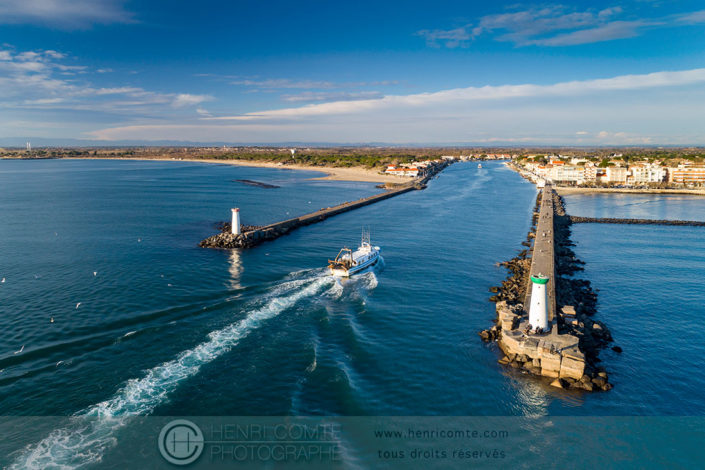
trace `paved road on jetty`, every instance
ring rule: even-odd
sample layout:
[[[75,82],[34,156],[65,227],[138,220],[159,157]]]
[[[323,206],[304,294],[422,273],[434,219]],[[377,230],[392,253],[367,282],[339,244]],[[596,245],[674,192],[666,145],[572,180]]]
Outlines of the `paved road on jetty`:
[[[538,222],[532,252],[532,259],[530,273],[533,277],[539,274],[547,275],[550,279],[547,285],[547,292],[549,321],[554,321],[556,309],[555,282],[554,228],[554,220],[553,191],[551,185],[546,185],[542,191],[542,195]],[[531,281],[529,280],[525,304],[525,308],[528,312],[531,300]]]

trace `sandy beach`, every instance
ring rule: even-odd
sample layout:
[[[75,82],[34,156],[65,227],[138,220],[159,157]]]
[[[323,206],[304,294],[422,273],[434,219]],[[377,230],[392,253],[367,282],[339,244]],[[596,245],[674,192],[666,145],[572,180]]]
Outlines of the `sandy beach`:
[[[595,188],[573,187],[562,187],[554,186],[554,189],[560,194],[576,194],[599,193],[616,193],[639,194],[663,194],[688,195],[705,196],[705,189],[663,189],[611,188]]]
[[[64,157],[64,159],[84,160],[93,159],[118,160],[163,161],[184,161],[201,163],[224,164],[242,166],[297,170],[314,171],[325,173],[325,176],[311,178],[314,179],[384,183],[402,183],[410,181],[412,177],[401,177],[381,174],[376,170],[369,169],[364,167],[330,167],[284,164],[272,162],[243,160],[198,159],[162,157],[147,158],[145,157],[97,157]]]

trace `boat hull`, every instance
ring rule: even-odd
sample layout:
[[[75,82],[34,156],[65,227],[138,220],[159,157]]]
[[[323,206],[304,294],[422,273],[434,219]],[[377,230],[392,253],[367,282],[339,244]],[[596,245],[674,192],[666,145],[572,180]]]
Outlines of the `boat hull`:
[[[364,270],[371,267],[377,265],[380,259],[380,255],[378,253],[375,257],[362,264],[354,266],[348,269],[330,268],[330,274],[335,277],[347,278],[359,273]]]

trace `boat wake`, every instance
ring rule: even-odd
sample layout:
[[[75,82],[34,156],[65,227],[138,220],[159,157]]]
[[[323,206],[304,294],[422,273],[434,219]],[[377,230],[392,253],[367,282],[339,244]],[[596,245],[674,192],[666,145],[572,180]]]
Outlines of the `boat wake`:
[[[198,373],[201,367],[213,361],[231,350],[247,335],[305,298],[314,296],[333,283],[332,278],[318,274],[312,277],[296,278],[281,283],[271,288],[259,307],[254,308],[244,318],[208,335],[208,339],[195,347],[182,352],[174,359],[159,365],[148,371],[143,377],[130,380],[109,399],[77,413],[71,425],[53,431],[41,441],[24,449],[9,468],[15,469],[36,468],[75,468],[99,462],[107,451],[118,443],[114,433],[128,424],[130,417],[150,414],[158,405],[167,401],[171,393],[183,382]]]

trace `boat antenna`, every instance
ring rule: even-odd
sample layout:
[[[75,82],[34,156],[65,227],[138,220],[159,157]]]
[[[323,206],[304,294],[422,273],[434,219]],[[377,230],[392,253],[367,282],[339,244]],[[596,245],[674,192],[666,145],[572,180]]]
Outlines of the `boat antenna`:
[[[365,227],[364,225],[362,228],[362,237],[361,244],[363,244],[366,242],[369,244],[371,244],[370,230],[369,226]]]

